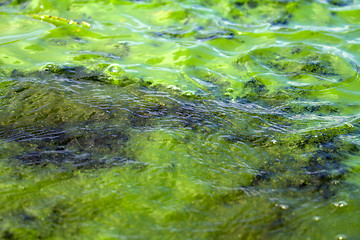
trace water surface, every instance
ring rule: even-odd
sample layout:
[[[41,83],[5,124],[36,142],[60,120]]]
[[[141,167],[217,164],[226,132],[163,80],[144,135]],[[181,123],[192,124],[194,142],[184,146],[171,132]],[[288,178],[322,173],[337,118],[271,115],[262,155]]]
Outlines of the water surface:
[[[111,0],[103,1],[1,0],[0,8],[0,238],[7,239],[359,239],[360,191],[359,157],[360,139],[360,89],[359,80],[360,52],[360,0],[319,0],[315,1],[197,0],[173,1],[161,0],[131,1]]]

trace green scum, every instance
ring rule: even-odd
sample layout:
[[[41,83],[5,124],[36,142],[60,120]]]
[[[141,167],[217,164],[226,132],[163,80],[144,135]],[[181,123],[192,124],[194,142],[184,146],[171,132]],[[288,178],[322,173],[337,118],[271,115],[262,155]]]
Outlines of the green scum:
[[[359,73],[360,57],[358,53],[359,1],[258,1],[254,0],[180,1],[74,1],[31,0],[27,1],[0,1],[0,26],[3,34],[0,41],[0,239],[358,239],[359,195]]]

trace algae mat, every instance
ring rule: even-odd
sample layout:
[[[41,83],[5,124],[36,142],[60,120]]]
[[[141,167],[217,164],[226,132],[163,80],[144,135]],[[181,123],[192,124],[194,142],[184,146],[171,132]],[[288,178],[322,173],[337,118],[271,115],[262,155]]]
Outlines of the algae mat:
[[[68,0],[0,0],[0,239],[327,239],[359,239],[360,207],[360,76],[360,0],[226,0],[152,0],[136,1],[106,0],[102,1]]]

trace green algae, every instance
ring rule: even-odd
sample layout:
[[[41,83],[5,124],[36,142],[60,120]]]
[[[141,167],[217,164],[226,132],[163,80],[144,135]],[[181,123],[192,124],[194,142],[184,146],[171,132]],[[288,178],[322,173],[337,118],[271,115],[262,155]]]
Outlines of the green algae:
[[[3,239],[298,239],[358,239],[359,193],[359,103],[359,56],[358,51],[359,1],[132,1],[66,1],[34,0],[30,1],[0,1],[0,25],[4,34],[0,39],[0,234]],[[81,25],[82,20],[90,25]]]

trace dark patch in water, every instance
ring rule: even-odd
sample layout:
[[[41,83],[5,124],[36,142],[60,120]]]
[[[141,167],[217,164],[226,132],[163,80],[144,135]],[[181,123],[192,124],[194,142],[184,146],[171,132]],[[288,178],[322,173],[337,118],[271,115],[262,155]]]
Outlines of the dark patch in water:
[[[141,109],[136,109],[138,108],[133,109],[132,113],[129,119],[130,121],[130,125],[134,127],[143,127],[148,126],[152,123],[147,121],[149,120],[163,117],[167,115],[168,115],[167,109],[168,108],[159,104],[154,104],[156,105],[146,106]]]
[[[258,6],[258,2],[255,0],[250,0],[250,2],[249,0],[247,4],[248,6],[248,7],[252,9],[252,8],[256,8]]]
[[[0,6],[12,4],[13,5],[18,5],[23,4],[29,2],[29,0],[4,0],[0,2]]]
[[[201,34],[197,36],[196,35],[196,39],[203,41],[207,41],[220,38],[229,39],[234,39],[235,37],[234,33],[230,32],[222,32],[224,33],[218,32],[220,33],[208,34]]]
[[[278,186],[286,189],[295,188],[300,191],[312,189],[325,199],[329,199],[330,197],[334,196],[336,192],[336,188],[333,184],[334,181],[340,181],[344,180],[347,168],[343,161],[347,158],[349,154],[353,154],[359,151],[358,147],[352,144],[344,143],[337,136],[331,132],[317,136],[311,135],[306,136],[299,141],[286,143],[279,145],[283,152],[274,150],[275,156],[268,159],[266,164],[261,167],[258,175],[255,176],[253,182],[254,186],[268,182],[273,182]],[[288,152],[297,151],[310,156],[306,163],[300,156],[291,157]],[[289,150],[287,146],[292,146]]]
[[[311,103],[311,104],[304,102],[296,102],[294,103],[290,103],[283,107],[282,110],[283,111],[288,114],[304,114],[311,113],[316,114],[320,116],[327,116],[332,115],[332,116],[336,115],[336,116],[340,115],[340,107],[332,104],[320,103]]]
[[[67,45],[67,41],[65,40],[56,39],[53,39],[49,40],[49,41],[54,44],[59,46],[63,46]]]
[[[271,22],[272,25],[286,25],[288,24],[290,20],[293,16],[292,14],[287,14]]]
[[[128,135],[124,133],[124,129],[100,128],[96,126],[88,126],[85,128],[76,125],[69,129],[57,129],[57,134],[52,133],[48,138],[45,133],[50,130],[46,129],[38,130],[38,136],[28,133],[28,139],[25,132],[21,132],[17,134],[14,129],[10,135],[21,135],[22,140],[21,145],[26,149],[33,149],[23,153],[16,157],[22,164],[30,166],[45,166],[49,164],[53,164],[59,166],[65,166],[75,167],[81,169],[89,169],[109,167],[115,165],[122,165],[132,161],[125,157],[124,146],[128,140]],[[49,131],[54,132],[54,129]]]
[[[258,79],[254,78],[251,80],[246,82],[244,86],[244,92],[245,92],[244,96],[248,98],[249,97],[252,95],[256,95],[257,96],[267,93],[268,91],[265,85],[261,83]]]
[[[81,66],[65,66],[67,65],[60,66],[52,64],[47,64],[44,69],[44,72],[47,72],[55,74],[60,76],[78,81],[82,80],[99,81],[104,81],[108,78],[101,73],[94,71],[88,71],[85,67]]]
[[[2,235],[2,238],[6,240],[11,240],[15,239],[14,236],[15,235],[11,232],[7,230],[5,230]]]
[[[244,6],[245,3],[241,1],[237,1],[236,3],[235,1],[235,6],[240,8]]]
[[[328,3],[335,6],[342,7],[347,6],[353,4],[353,0],[327,0]]]

